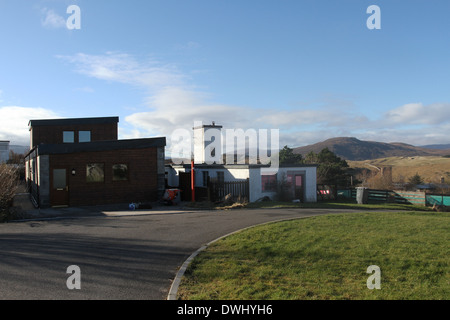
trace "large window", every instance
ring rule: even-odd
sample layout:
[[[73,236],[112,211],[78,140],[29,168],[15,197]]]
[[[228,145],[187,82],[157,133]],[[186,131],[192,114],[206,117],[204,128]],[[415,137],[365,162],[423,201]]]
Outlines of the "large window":
[[[224,183],[224,172],[220,171],[218,172],[217,173],[217,181],[220,183]]]
[[[80,143],[83,142],[90,142],[91,140],[91,131],[79,131],[79,138],[78,138]]]
[[[274,175],[263,175],[261,176],[261,180],[262,192],[273,192],[277,190],[277,176],[276,174]]]
[[[206,187],[208,186],[208,181],[209,175],[208,171],[204,171],[203,170],[202,175],[203,186]]]
[[[86,171],[86,181],[89,182],[104,182],[105,177],[104,174],[104,164],[102,163],[97,163],[93,164],[87,164]]]
[[[113,172],[113,181],[124,181],[128,180],[128,165],[126,164],[115,164],[112,166]]]
[[[75,138],[74,131],[63,131],[63,143],[74,143]]]

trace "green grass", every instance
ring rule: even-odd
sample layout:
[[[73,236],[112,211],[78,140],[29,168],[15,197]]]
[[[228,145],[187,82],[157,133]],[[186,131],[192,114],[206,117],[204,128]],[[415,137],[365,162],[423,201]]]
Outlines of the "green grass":
[[[398,213],[370,212],[323,216],[268,224],[245,230],[216,242],[196,257],[186,272],[178,292],[180,299],[259,299],[263,300],[320,299],[450,299],[449,258],[450,213],[406,212]],[[370,265],[378,265],[381,270],[381,289],[368,290],[366,281],[370,275],[365,272]]]
[[[365,210],[388,210],[429,211],[433,210],[429,207],[417,205],[395,203],[391,203],[375,202],[367,204],[358,204],[353,201],[332,201],[326,202],[304,203],[283,202],[273,201],[263,201],[259,202],[254,202],[246,204],[244,208],[314,208],[337,209]]]
[[[227,206],[215,204],[212,202],[205,201],[201,202],[190,202],[185,204],[186,207],[201,209],[212,209],[210,210],[219,209],[241,209],[245,208],[250,209],[288,208],[306,208],[329,209],[369,210],[386,210],[431,211],[433,208],[417,205],[394,203],[373,202],[368,204],[358,204],[354,201],[350,200],[340,200],[338,201],[332,201],[309,203],[299,203],[276,201],[266,201],[246,203],[237,203]]]

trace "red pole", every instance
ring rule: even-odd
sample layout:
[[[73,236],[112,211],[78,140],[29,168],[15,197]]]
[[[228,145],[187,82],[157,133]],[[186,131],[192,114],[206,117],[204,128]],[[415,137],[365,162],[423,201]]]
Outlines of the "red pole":
[[[195,202],[195,175],[194,162],[192,159],[191,164],[191,190],[192,202]]]

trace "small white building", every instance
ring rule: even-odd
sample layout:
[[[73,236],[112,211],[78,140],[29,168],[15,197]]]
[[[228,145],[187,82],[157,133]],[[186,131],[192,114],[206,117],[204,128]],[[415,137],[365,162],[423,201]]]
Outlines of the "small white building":
[[[276,198],[277,184],[284,180],[289,185],[287,198],[297,199],[303,202],[317,202],[316,165],[281,166],[276,174],[266,175],[262,173],[269,167],[265,165],[242,165],[238,164],[222,165],[216,165],[196,164],[194,168],[195,187],[200,188],[208,188],[208,181],[227,182],[236,182],[248,180],[248,201],[253,202],[267,196],[274,201]],[[190,182],[189,178],[191,170],[191,165],[171,165],[166,168],[167,176],[167,183],[170,188],[181,188],[182,190],[190,187]],[[187,178],[188,183],[183,183],[183,175],[189,175]]]
[[[195,186],[199,191],[203,191],[209,187],[208,182],[223,183],[233,183],[237,186],[239,182],[247,182],[245,194],[249,202],[253,202],[265,197],[275,200],[277,193],[277,185],[281,182],[286,181],[286,198],[299,200],[303,202],[317,202],[317,165],[307,165],[281,166],[273,169],[270,165],[254,164],[221,164],[223,157],[222,152],[217,152],[222,146],[220,131],[222,126],[213,125],[203,125],[194,127],[194,168]],[[172,165],[166,165],[166,179],[168,188],[180,188],[185,195],[190,194],[191,186],[191,164]],[[184,200],[190,200],[189,196],[185,196]],[[238,187],[236,192],[243,192]]]
[[[4,163],[8,161],[9,159],[9,147],[10,141],[5,141],[1,140],[0,143],[0,163]]]

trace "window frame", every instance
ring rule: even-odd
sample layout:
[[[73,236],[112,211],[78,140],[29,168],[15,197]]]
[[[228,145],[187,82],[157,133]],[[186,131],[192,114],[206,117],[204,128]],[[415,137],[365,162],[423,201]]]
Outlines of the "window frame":
[[[105,183],[105,163],[100,162],[97,162],[93,163],[87,163],[86,166],[86,182],[89,183]],[[103,178],[102,180],[90,180],[89,177],[89,166],[98,166],[96,165],[101,166],[102,170]]]
[[[92,141],[91,139],[91,135],[92,135],[90,130],[82,130],[78,132],[78,142],[81,143],[91,142]],[[87,133],[89,134],[89,138],[90,139],[81,141],[82,139],[81,140],[82,133]]]
[[[111,165],[112,173],[112,181],[115,182],[122,182],[129,181],[129,164],[127,163],[115,163]],[[125,166],[126,168],[125,178],[123,179],[116,179],[115,171],[114,167],[116,166]]]
[[[278,179],[277,174],[272,174],[274,175],[261,175],[261,192],[266,193],[272,192],[276,192],[277,190],[277,183]],[[273,181],[270,180],[274,179],[273,180]]]
[[[63,133],[63,143],[74,143],[75,141],[75,131],[64,130]],[[72,140],[70,141],[65,141],[67,140],[66,137],[67,137],[66,134],[70,134],[72,135],[69,140]]]

